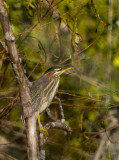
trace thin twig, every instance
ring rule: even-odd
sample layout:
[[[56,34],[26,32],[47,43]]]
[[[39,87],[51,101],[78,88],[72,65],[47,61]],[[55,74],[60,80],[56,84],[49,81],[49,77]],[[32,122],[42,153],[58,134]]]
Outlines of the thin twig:
[[[72,130],[71,129],[69,126],[64,123],[60,122],[51,122],[47,123],[44,127],[48,130],[51,128],[55,128],[53,129],[57,128],[55,129],[60,129],[65,131],[70,134]]]
[[[1,39],[0,41],[1,45],[2,45],[6,52],[8,52],[8,49],[5,43],[5,41],[4,43]]]
[[[46,111],[47,115],[54,121],[58,121],[58,120],[51,112],[49,108],[47,108]]]
[[[40,160],[45,160],[45,150],[46,138],[44,134],[40,132],[39,137],[39,154]]]
[[[64,112],[63,109],[62,104],[60,98],[59,99],[56,95],[55,98],[58,102],[59,103],[59,107],[61,115],[61,121],[64,122],[65,122]]]

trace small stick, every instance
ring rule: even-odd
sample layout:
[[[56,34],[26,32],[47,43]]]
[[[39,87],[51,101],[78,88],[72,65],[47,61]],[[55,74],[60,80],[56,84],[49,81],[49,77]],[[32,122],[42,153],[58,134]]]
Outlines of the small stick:
[[[61,122],[64,123],[65,121],[65,119],[63,109],[60,98],[59,99],[56,95],[55,98],[59,103],[59,107],[61,114]]]
[[[43,133],[40,133],[39,136],[39,154],[40,160],[45,160],[45,147],[46,139]]]
[[[43,127],[46,128],[48,130],[52,128],[56,129],[54,128],[59,129],[60,129],[65,131],[70,134],[72,130],[71,129],[69,126],[64,123],[63,123],[59,121],[60,122],[49,122]]]
[[[59,121],[51,112],[49,108],[47,108],[46,111],[47,115],[54,121]]]

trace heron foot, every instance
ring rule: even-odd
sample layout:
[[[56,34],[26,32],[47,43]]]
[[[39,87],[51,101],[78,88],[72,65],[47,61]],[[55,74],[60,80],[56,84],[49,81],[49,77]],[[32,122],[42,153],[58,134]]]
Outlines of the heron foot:
[[[39,131],[45,135],[45,137],[48,137],[48,132],[46,128],[44,128],[40,121],[40,115],[38,111],[38,119]]]

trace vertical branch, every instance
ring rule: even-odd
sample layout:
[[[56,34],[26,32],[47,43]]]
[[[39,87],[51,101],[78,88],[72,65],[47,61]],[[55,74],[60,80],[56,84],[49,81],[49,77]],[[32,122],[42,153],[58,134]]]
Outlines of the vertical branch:
[[[22,66],[21,67],[20,61],[18,55],[17,49],[15,43],[15,38],[13,34],[11,29],[9,20],[7,12],[4,5],[4,1],[2,0],[0,0],[0,20],[4,36],[9,55],[13,70],[14,70],[17,81],[19,85],[20,97],[21,100],[24,117],[26,121],[26,127],[27,139],[27,143],[28,159],[31,160],[38,160],[37,144],[36,127],[36,118],[34,114],[32,114],[32,104],[29,87],[28,87],[27,83]]]
[[[112,51],[112,24],[113,18],[112,20],[113,10],[113,0],[109,0],[109,4],[108,15],[109,26],[108,27],[108,33],[107,37],[108,41],[107,42],[109,46],[108,62],[107,75],[107,84],[108,82],[110,86],[111,80],[111,65]],[[109,96],[107,96],[107,102],[109,102],[111,97],[110,98],[111,92]],[[111,88],[110,89],[111,91]]]
[[[38,153],[39,155],[38,150],[38,142],[36,128],[36,120],[37,120],[35,115],[33,114],[30,118],[26,118],[25,125],[26,125],[27,137],[27,148],[28,156],[28,160],[39,160]]]
[[[60,35],[59,30],[56,24],[55,26],[55,30],[56,36],[58,47],[58,58],[60,62],[61,54],[61,48]]]
[[[60,98],[59,99],[56,95],[55,98],[58,102],[59,103],[59,107],[61,115],[61,122],[65,122],[65,118],[63,108]]]
[[[119,136],[118,132],[118,128],[114,128],[116,129],[108,130],[109,131],[105,130],[106,131],[100,134],[101,137],[99,146],[93,158],[93,160],[100,160],[105,159],[105,155],[108,154],[110,157],[110,159],[114,159],[116,158],[117,160],[119,159],[119,155],[118,151],[119,149],[119,145],[118,140]],[[109,110],[107,117],[108,126],[106,127],[108,128],[112,127],[118,124],[119,122],[118,117],[114,115],[118,115],[117,109],[111,109],[113,110]]]
[[[76,67],[77,67],[77,64],[76,61],[77,63],[76,59],[77,59],[76,55],[78,55],[79,51],[79,46],[78,48],[79,42],[80,40],[81,42],[82,38],[78,33],[77,24],[77,17],[75,17],[74,26],[73,25],[73,29],[72,31],[70,27],[70,30],[72,34],[72,42],[71,40],[72,45],[71,48],[72,46],[71,55],[72,65]]]
[[[43,133],[40,133],[39,136],[39,155],[41,160],[45,160],[45,148],[46,138]]]
[[[117,47],[119,44],[119,0],[117,0],[117,9],[118,11],[117,14],[118,12],[117,17],[117,25],[118,29],[117,38]],[[117,51],[117,56],[119,56],[119,48]]]
[[[25,117],[29,117],[31,115],[32,111],[31,102],[31,98],[29,93],[29,89],[26,82],[24,75],[23,69],[20,63],[17,51],[15,44],[15,38],[13,34],[11,29],[10,24],[6,10],[4,5],[3,0],[0,0],[0,20],[2,27],[4,35],[4,36],[8,50],[8,52],[12,66],[16,76],[18,84],[19,84],[20,92],[20,96],[23,108],[24,116]]]
[[[118,47],[119,43],[119,0],[117,0],[117,10],[118,10],[117,14],[118,12],[117,17],[117,25],[118,29],[117,38],[117,45]],[[119,48],[117,47],[118,49],[117,50],[117,56],[119,56]]]

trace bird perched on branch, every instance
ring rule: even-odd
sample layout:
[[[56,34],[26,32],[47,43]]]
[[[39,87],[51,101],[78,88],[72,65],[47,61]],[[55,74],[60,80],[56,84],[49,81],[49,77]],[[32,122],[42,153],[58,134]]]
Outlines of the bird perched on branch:
[[[69,69],[71,69],[71,67],[53,67],[49,69],[42,75],[42,76],[32,83],[32,86],[30,87],[32,102],[33,108],[33,112],[37,112],[38,116],[39,126],[40,124],[39,114],[43,113],[50,105],[56,93],[56,91],[58,88],[60,80],[60,75],[64,72]]]

